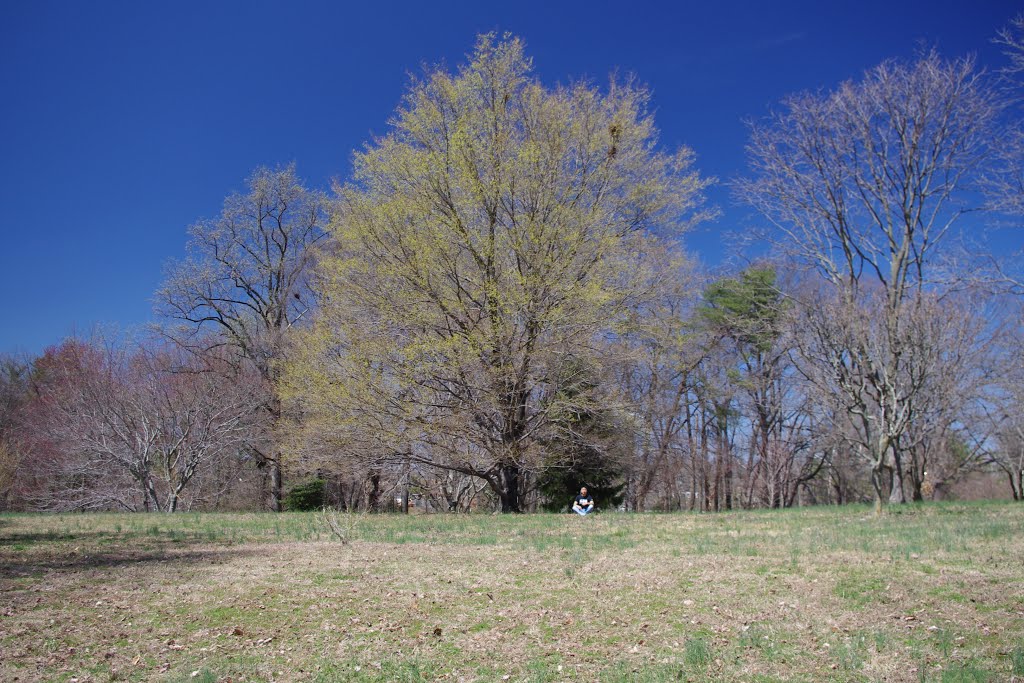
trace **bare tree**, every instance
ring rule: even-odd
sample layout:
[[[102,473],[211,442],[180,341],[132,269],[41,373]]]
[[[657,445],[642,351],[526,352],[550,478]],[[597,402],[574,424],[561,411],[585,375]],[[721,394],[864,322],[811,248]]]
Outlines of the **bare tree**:
[[[194,356],[141,346],[134,348],[109,344],[70,342],[46,369],[50,376],[39,397],[42,404],[40,424],[62,455],[51,463],[49,499],[38,501],[47,509],[90,509],[111,507],[176,512],[192,479],[214,460],[236,456],[243,451],[260,406],[258,395],[241,375],[228,380],[219,372],[210,372],[210,363],[198,364]]]
[[[859,83],[847,82],[830,94],[793,96],[766,123],[754,126],[748,150],[755,176],[737,183],[738,194],[759,209],[776,230],[773,240],[787,255],[815,269],[835,290],[824,302],[838,326],[809,311],[805,321],[817,334],[818,349],[827,348],[832,381],[840,388],[864,438],[859,445],[871,463],[879,511],[884,468],[901,469],[899,443],[911,423],[915,394],[927,384],[916,372],[907,344],[907,317],[918,314],[924,291],[937,285],[939,246],[952,238],[954,226],[966,213],[983,208],[975,199],[986,164],[992,159],[993,130],[1001,107],[997,96],[977,72],[971,59],[945,61],[932,51],[912,63],[887,62],[868,72]]]
[[[1003,325],[994,309],[999,306],[989,296],[964,292],[926,300],[923,313],[908,321],[923,328],[911,336],[912,344],[907,349],[911,371],[925,378],[925,386],[913,398],[912,421],[897,446],[897,451],[907,455],[903,481],[907,496],[913,499],[942,498],[959,479],[989,463],[986,448],[987,434],[980,427],[983,423],[982,416],[990,402],[993,385],[1005,371],[1005,359],[1000,357],[998,343],[1003,337]]]
[[[852,306],[836,291],[821,287],[813,294],[803,291],[801,303],[794,311],[796,366],[822,400],[832,396],[839,402],[832,430],[852,447],[852,452],[869,465],[877,506],[887,497],[892,503],[920,497],[926,471],[931,471],[932,486],[948,484],[982,462],[982,451],[977,447],[952,459],[939,457],[969,422],[972,406],[982,399],[993,369],[989,364],[987,322],[946,300],[924,293],[901,305],[898,331],[894,334],[884,318],[886,303],[880,292]],[[863,359],[892,358],[891,365],[871,364]]]
[[[742,431],[748,454],[744,471],[744,506],[752,506],[756,491],[764,504],[774,508],[792,505],[801,486],[818,474],[825,461],[812,447],[810,427],[814,418],[814,411],[794,380],[788,336],[784,334],[789,303],[781,289],[774,265],[750,266],[736,277],[721,278],[707,287],[702,315],[705,326],[712,330],[723,352],[721,359],[737,386],[735,408],[741,419],[747,421]]]
[[[1001,69],[1002,85],[1013,105],[1011,119],[995,150],[998,162],[986,177],[986,188],[995,208],[1017,215],[1024,213],[1024,131],[1018,114],[1022,96],[1022,79],[1024,75],[1024,14],[1020,14],[1012,20],[1009,26],[1005,27],[998,32],[994,42],[1002,48],[1008,63]]]
[[[634,455],[627,473],[625,503],[627,509],[642,511],[650,507],[677,508],[693,502],[693,484],[686,482],[679,486],[683,477],[686,434],[694,408],[694,388],[699,369],[709,352],[705,337],[692,321],[699,296],[699,275],[689,261],[667,250],[652,268],[649,295],[637,301],[634,311],[616,338],[617,351],[612,356],[617,382],[633,416]]]
[[[998,142],[994,149],[994,163],[985,171],[983,187],[988,197],[990,208],[1003,215],[1003,220],[992,227],[996,228],[1020,230],[1019,220],[1024,214],[1024,119],[1021,115],[1024,110],[1024,12],[997,33],[994,42],[1002,48],[1008,62],[998,72],[998,83],[1007,103],[1003,125]],[[1019,248],[1010,253],[996,253],[991,256],[992,284],[997,288],[1009,291],[1018,296],[1024,292],[1024,273],[1021,268],[1023,251]]]
[[[1013,499],[1017,501],[1024,501],[1024,419],[1018,412],[1003,414],[996,435],[997,442],[992,453],[992,464],[1007,477]]]
[[[189,258],[172,266],[164,283],[156,295],[157,310],[175,324],[170,330],[171,336],[185,347],[204,351],[212,342],[236,348],[241,358],[253,364],[265,381],[263,392],[268,419],[261,438],[253,440],[252,447],[260,453],[271,474],[270,508],[278,512],[281,508],[283,477],[277,430],[283,414],[277,387],[278,375],[288,333],[297,322],[307,317],[313,298],[307,283],[314,260],[314,248],[324,237],[331,206],[323,193],[304,188],[292,165],[279,170],[257,169],[247,181],[248,192],[227,197],[220,217],[195,223],[190,229]]]
[[[946,62],[933,52],[912,63],[886,62],[866,74],[860,83],[847,82],[826,95],[803,94],[784,100],[783,110],[753,128],[748,150],[754,177],[737,182],[738,195],[759,209],[781,236],[769,238],[786,253],[813,267],[831,283],[855,292],[864,279],[883,287],[888,305],[894,308],[915,288],[924,286],[938,249],[961,217],[984,207],[973,194],[991,156],[995,121],[1000,111],[999,100],[968,59]]]
[[[993,467],[1007,478],[1014,501],[1024,501],[1024,318],[1021,314],[1022,308],[1019,300],[1014,307],[1014,312],[1002,338],[1002,353],[998,363],[999,375],[992,385],[993,391],[983,406],[989,427],[985,432],[990,438],[983,440]]]

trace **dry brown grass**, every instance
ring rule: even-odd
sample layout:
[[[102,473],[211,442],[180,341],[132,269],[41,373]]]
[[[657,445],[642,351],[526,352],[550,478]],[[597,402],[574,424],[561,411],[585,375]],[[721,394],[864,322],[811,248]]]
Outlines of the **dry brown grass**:
[[[858,508],[727,514],[718,516],[656,515],[364,518],[351,525],[353,541],[345,546],[317,530],[313,516],[0,516],[0,681],[141,680],[174,681],[581,681],[993,681],[1024,680],[1024,505],[926,506],[876,520]]]

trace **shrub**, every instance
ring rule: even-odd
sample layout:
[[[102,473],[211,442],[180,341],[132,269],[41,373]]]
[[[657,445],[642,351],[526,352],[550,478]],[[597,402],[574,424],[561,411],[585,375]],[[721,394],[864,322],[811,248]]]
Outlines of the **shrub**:
[[[286,494],[284,499],[285,509],[292,511],[312,511],[324,507],[326,499],[326,482],[320,478],[301,483],[291,488]]]

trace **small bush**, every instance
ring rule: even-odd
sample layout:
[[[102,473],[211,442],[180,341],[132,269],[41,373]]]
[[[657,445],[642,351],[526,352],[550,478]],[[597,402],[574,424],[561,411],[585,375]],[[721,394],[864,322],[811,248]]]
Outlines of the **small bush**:
[[[290,511],[313,511],[324,507],[326,498],[326,482],[322,479],[314,479],[307,482],[296,485],[287,492],[284,498],[285,508]]]

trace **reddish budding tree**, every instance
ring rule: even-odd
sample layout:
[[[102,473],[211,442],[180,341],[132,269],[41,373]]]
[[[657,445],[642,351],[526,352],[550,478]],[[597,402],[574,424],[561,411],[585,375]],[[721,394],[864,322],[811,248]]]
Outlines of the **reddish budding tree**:
[[[244,449],[260,408],[258,395],[243,374],[227,381],[220,367],[227,359],[210,356],[202,358],[172,350],[142,346],[129,347],[69,341],[48,354],[37,364],[41,382],[34,418],[36,450],[49,455],[45,460],[47,487],[37,494],[36,506],[58,510],[119,508],[137,510],[174,512],[187,500],[187,488],[202,470],[220,459],[235,457]]]

